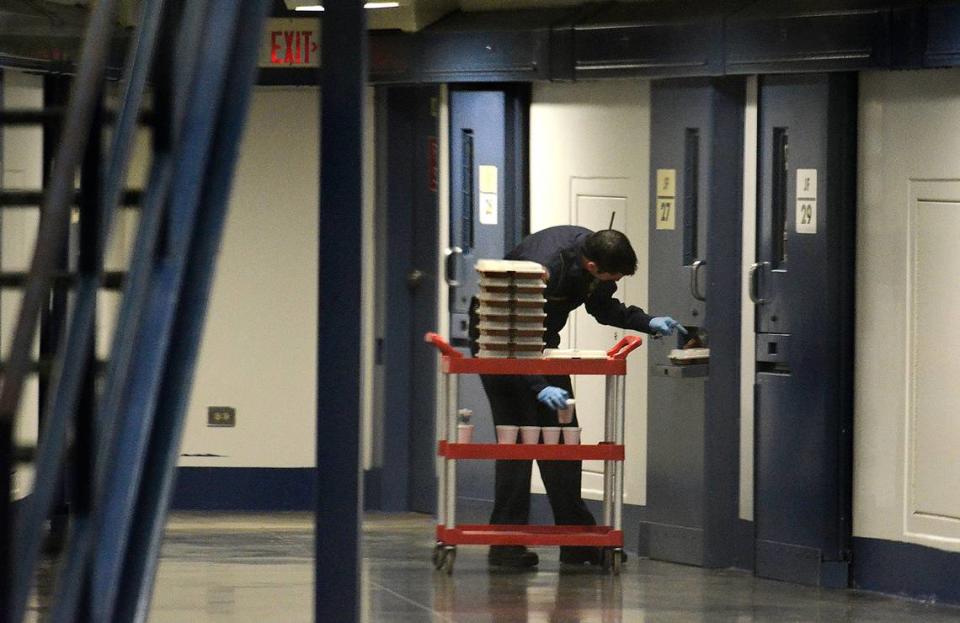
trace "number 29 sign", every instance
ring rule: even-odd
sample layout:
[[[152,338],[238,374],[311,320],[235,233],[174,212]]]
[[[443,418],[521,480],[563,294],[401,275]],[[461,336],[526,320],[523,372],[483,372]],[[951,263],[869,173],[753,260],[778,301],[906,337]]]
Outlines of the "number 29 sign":
[[[796,185],[796,210],[795,229],[797,234],[817,234],[817,169],[798,169]]]

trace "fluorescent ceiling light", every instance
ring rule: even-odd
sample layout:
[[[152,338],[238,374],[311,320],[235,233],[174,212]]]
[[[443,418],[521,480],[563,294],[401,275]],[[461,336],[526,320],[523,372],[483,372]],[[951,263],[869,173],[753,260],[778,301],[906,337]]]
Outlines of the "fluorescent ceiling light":
[[[400,6],[399,2],[366,2],[363,6],[367,9],[373,9],[396,8]],[[324,11],[324,7],[321,5],[303,5],[295,7],[295,11]]]

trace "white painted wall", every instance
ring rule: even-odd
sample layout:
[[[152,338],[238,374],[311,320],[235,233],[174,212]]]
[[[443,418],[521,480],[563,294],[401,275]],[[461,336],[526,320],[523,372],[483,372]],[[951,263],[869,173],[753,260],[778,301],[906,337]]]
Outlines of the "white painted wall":
[[[917,72],[864,73],[860,85],[860,114],[855,413],[854,535],[917,543],[960,552],[959,482],[960,400],[956,386],[960,365],[956,352],[960,334],[956,320],[960,294],[956,257],[937,249],[937,243],[955,245],[960,236],[959,202],[940,212],[917,206],[917,199],[960,199],[960,152],[960,69]],[[927,288],[923,275],[937,277],[938,271],[925,271],[927,253],[946,261],[939,288]],[[942,321],[936,326],[919,325],[930,312]]]
[[[315,465],[315,406],[319,136],[319,91],[315,88],[256,88],[231,196],[230,209],[213,287],[182,444],[182,453],[223,455],[216,457],[182,457],[181,465],[283,467]],[[39,129],[6,129],[3,156],[4,185],[9,188],[39,188],[41,184],[42,136]],[[1,263],[4,270],[25,270],[32,255],[38,211],[4,211]],[[5,104],[9,107],[42,107],[42,82],[40,78],[10,71],[5,72]],[[137,224],[137,212],[127,210],[120,215],[111,242],[107,268],[125,269]],[[32,380],[27,386],[17,430],[22,443],[36,440],[36,383]],[[107,358],[114,328],[117,295],[103,293],[98,346],[99,356]],[[149,134],[139,133],[127,187],[144,188],[149,168]],[[20,301],[14,293],[4,292],[0,304],[0,346],[6,349]],[[235,406],[238,423],[236,428],[207,428],[207,406]],[[369,330],[372,325],[372,306],[365,304],[361,313],[364,325],[363,371],[372,366]],[[372,300],[372,268],[367,261],[346,279],[363,279],[365,301]],[[372,174],[367,175],[364,236],[372,239]],[[373,133],[367,136],[367,173],[372,173]],[[22,470],[17,479],[24,494],[29,487],[29,474]],[[365,422],[369,422],[371,405],[365,397],[361,404]],[[367,105],[367,121],[372,122],[372,90]]]
[[[2,187],[9,189],[39,190],[42,185],[42,130],[38,127],[8,127],[0,129],[3,133],[3,151],[0,155],[2,166]],[[4,271],[26,271],[30,264],[36,239],[39,211],[36,207],[23,209],[4,209],[0,215],[0,268]],[[7,108],[43,108],[42,77],[9,70],[3,72],[3,106]],[[34,445],[37,439],[38,417],[38,385],[36,376],[30,376],[25,384],[16,423],[15,437],[21,445]],[[3,360],[7,360],[22,297],[19,292],[5,290],[0,293],[0,350]],[[15,473],[13,482],[14,498],[20,498],[28,493],[32,482],[32,469],[21,467]]]
[[[592,178],[620,178],[617,184],[627,196],[626,232],[641,260],[637,274],[620,281],[618,295],[627,303],[647,308],[648,202],[650,121],[649,82],[640,80],[572,83],[538,83],[534,85],[530,115],[530,150],[531,231],[571,222],[574,186],[581,180]],[[626,429],[625,498],[632,504],[645,504],[646,466],[646,417],[647,355],[644,347],[629,357],[626,408]],[[542,483],[536,482],[534,490],[543,491]]]
[[[260,88],[255,89],[230,201],[230,209],[213,287],[182,444],[182,453],[223,455],[219,457],[183,457],[180,465],[281,467],[314,466],[315,425],[319,148],[319,91],[315,88]],[[231,406],[237,409],[237,428],[207,428],[207,406]],[[343,278],[358,279],[360,266],[356,273]]]
[[[319,90],[315,88],[261,87],[255,89],[231,197],[230,208],[182,443],[183,454],[217,454],[223,457],[181,457],[181,465],[231,467],[299,467],[315,465],[317,280],[319,169]],[[371,386],[373,363],[373,324],[374,268],[371,254],[365,254],[357,272],[343,278],[361,281],[363,303],[361,309],[361,411],[363,435],[362,461],[367,468],[375,462],[371,446],[373,408]],[[367,90],[365,113],[364,209],[362,213],[364,245],[371,249],[373,237],[373,88]],[[231,406],[237,409],[237,428],[209,428],[206,423],[208,406]]]

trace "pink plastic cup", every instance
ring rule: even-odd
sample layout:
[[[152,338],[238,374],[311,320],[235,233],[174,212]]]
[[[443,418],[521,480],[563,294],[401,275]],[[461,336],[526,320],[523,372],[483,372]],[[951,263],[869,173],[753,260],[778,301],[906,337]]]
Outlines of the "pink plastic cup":
[[[458,434],[457,439],[458,443],[471,443],[474,426],[473,424],[458,424]]]
[[[520,426],[520,433],[522,444],[535,444],[539,443],[541,428],[538,426]]]
[[[544,444],[553,445],[558,444],[561,434],[562,427],[542,427],[543,442]]]
[[[512,425],[497,425],[496,428],[497,438],[497,442],[501,444],[516,444],[519,427]]]
[[[563,427],[562,432],[564,444],[569,445],[576,445],[580,444],[580,439],[581,427]]]

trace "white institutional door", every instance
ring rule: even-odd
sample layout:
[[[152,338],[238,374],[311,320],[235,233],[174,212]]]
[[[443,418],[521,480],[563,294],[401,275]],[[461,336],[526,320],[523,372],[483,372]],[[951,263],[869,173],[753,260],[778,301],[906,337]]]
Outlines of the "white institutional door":
[[[605,376],[578,376],[573,378],[577,415],[582,431],[582,443],[595,444],[603,440],[604,424]],[[627,197],[584,194],[574,196],[574,224],[596,231],[609,228],[612,215],[614,229],[624,232],[627,203]],[[571,342],[573,348],[591,350],[611,348],[622,336],[624,330],[599,324],[581,305],[570,320]],[[583,489],[586,496],[602,498],[603,484],[603,461],[584,461],[583,466]]]
[[[625,232],[628,209],[628,180],[621,178],[575,178],[572,185],[570,223],[596,231],[609,228],[613,215],[613,228]],[[583,444],[595,444],[603,439],[604,425],[605,376],[574,376],[573,383],[578,421],[582,429],[581,440]],[[570,317],[561,347],[589,350],[608,350],[624,335],[624,330],[599,324],[581,305]],[[582,486],[584,498],[602,499],[603,483],[603,461],[584,461]],[[622,280],[618,285],[617,297],[623,300],[625,284]],[[545,490],[537,477],[534,484],[534,490],[540,492]]]

